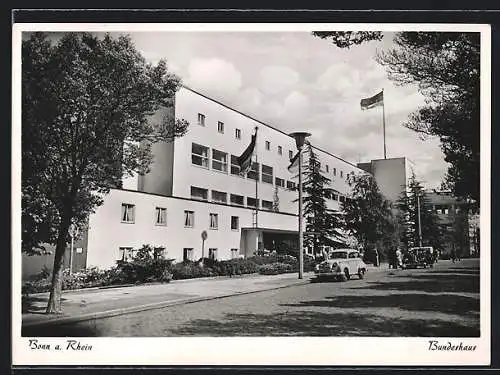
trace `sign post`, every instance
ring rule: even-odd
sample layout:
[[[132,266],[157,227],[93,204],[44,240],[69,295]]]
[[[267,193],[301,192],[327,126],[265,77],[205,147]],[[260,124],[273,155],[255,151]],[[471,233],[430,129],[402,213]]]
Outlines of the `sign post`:
[[[71,224],[69,231],[69,232],[71,239],[70,251],[69,260],[69,273],[72,274],[72,269],[74,245],[74,241],[75,237],[77,237],[79,233],[79,229],[78,228],[75,224]]]
[[[205,266],[204,265],[204,245],[206,238],[207,240],[208,235],[206,230],[204,230],[201,232],[202,244],[202,258],[201,267]]]

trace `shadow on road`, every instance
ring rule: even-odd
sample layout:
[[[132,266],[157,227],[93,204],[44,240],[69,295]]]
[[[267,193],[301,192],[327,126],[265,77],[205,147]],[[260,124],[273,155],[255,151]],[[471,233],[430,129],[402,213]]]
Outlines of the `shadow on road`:
[[[296,304],[284,304],[280,306],[297,307],[323,307],[342,308],[346,307],[365,308],[398,308],[410,311],[426,311],[439,312],[451,314],[462,314],[479,311],[479,299],[475,298],[456,295],[444,294],[439,295],[417,294],[410,294],[370,295],[357,296],[359,295],[348,295],[329,297],[323,300],[303,301]]]
[[[462,337],[479,337],[479,329],[460,325],[455,323],[444,321],[431,321],[416,319],[400,319],[391,317],[383,318],[378,315],[364,314],[355,314],[329,313],[306,311],[268,315],[264,314],[227,314],[222,322],[214,320],[195,320],[171,333],[177,336],[189,335],[200,336],[286,336],[290,335],[299,336],[371,336],[434,337],[438,336],[451,337],[457,336],[457,332]]]

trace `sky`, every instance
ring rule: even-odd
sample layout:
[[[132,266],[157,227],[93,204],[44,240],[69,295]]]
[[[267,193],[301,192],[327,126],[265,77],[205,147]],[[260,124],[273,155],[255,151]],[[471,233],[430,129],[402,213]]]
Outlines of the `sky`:
[[[382,106],[363,111],[360,107],[360,100],[374,95],[384,88],[387,157],[407,157],[418,177],[427,188],[438,188],[447,169],[437,138],[429,138],[422,140],[419,134],[404,127],[403,124],[410,114],[424,104],[424,97],[418,93],[417,86],[397,86],[389,80],[385,71],[374,59],[376,52],[393,46],[393,33],[385,33],[382,41],[366,43],[346,49],[340,49],[327,40],[320,39],[307,32],[138,32],[130,34],[137,48],[149,62],[157,63],[161,59],[165,59],[169,70],[177,74],[186,85],[208,96],[286,132],[299,131],[308,131],[312,134],[310,142],[352,163],[383,158],[383,117]]]

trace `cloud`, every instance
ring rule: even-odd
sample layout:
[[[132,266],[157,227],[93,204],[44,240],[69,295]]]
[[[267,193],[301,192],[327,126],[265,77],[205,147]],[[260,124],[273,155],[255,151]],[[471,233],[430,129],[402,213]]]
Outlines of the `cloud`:
[[[264,67],[260,72],[258,82],[258,86],[264,93],[269,94],[276,94],[290,89],[298,84],[300,76],[295,70],[289,67],[285,66],[275,65]]]
[[[188,69],[188,77],[185,79],[187,84],[208,92],[226,96],[235,95],[241,87],[242,83],[241,73],[233,64],[225,60],[217,58],[202,59],[200,58],[195,58],[191,60]]]

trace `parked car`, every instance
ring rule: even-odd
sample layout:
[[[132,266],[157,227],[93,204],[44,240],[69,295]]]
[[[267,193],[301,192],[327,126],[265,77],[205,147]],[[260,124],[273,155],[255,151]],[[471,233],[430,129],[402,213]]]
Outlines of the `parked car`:
[[[344,249],[339,249],[331,250],[327,255],[327,259],[315,266],[315,274],[318,279],[334,278],[343,281],[349,280],[353,275],[357,275],[359,279],[363,279],[367,269],[366,265],[362,259],[358,250],[346,248]]]
[[[409,249],[405,254],[403,258],[403,263],[402,268],[405,269],[416,268],[420,267],[427,268],[428,266],[432,268],[435,261],[435,255],[433,247],[427,246],[423,247],[413,247]]]

